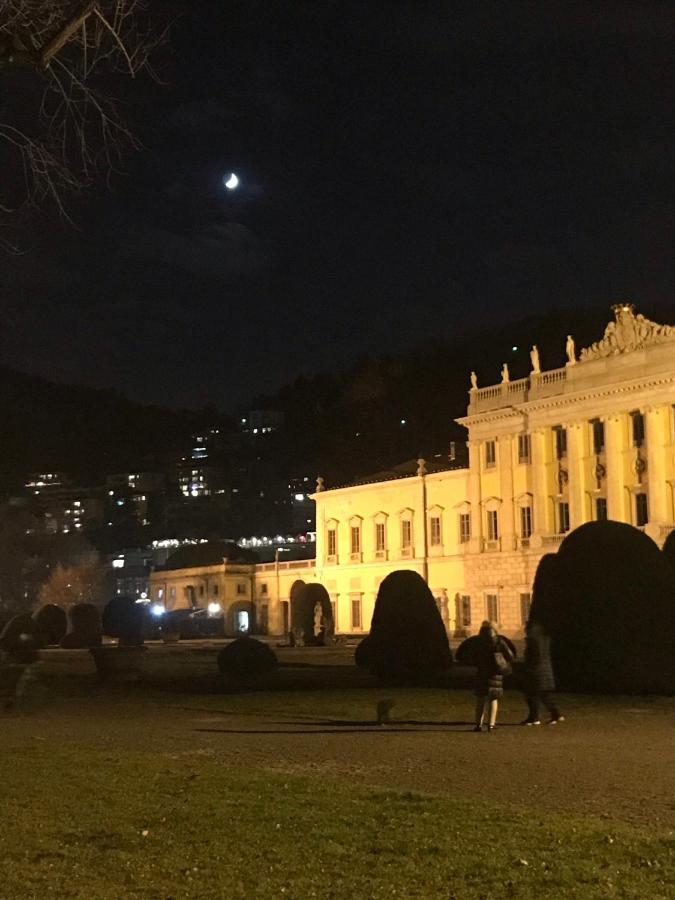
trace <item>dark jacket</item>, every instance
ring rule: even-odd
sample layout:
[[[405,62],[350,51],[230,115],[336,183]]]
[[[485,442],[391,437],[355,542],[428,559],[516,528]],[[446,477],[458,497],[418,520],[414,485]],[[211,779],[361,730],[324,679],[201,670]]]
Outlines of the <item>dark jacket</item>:
[[[513,657],[509,647],[498,637],[495,642],[488,640],[481,640],[477,646],[475,658],[477,668],[475,686],[475,692],[477,696],[486,696],[492,699],[497,699],[503,695],[503,677],[497,667],[495,660],[495,653],[501,653],[507,662],[512,663]]]
[[[556,687],[551,657],[550,642],[550,637],[538,623],[533,623],[527,629],[525,652],[525,683],[527,692],[533,694],[550,691],[555,691]]]

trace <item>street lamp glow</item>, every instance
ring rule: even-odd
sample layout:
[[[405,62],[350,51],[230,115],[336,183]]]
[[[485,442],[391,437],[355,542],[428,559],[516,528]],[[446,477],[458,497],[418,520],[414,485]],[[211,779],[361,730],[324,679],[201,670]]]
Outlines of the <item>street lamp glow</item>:
[[[164,607],[160,604],[156,604],[151,607],[151,612],[153,615],[158,617],[164,615],[165,611]]]

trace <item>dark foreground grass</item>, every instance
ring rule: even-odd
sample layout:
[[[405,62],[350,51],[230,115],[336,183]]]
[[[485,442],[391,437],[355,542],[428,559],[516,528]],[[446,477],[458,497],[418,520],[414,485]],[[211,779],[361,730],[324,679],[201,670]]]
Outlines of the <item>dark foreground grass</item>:
[[[392,898],[611,897],[672,898],[673,835],[664,829],[642,829],[568,815],[517,810],[498,804],[352,787],[344,781],[239,771],[207,753],[138,752],[124,753],[45,746],[10,750],[0,760],[2,823],[0,831],[0,897],[6,900],[55,897],[100,900],[127,898]]]

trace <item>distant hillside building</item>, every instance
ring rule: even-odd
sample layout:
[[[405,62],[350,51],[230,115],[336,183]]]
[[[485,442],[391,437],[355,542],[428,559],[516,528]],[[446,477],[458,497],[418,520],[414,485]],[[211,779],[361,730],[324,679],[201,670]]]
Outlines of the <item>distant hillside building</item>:
[[[480,388],[472,372],[467,414],[457,420],[468,431],[469,467],[458,468],[450,461],[418,462],[367,482],[327,490],[320,479],[315,495],[317,554],[314,568],[296,572],[271,565],[250,565],[251,604],[261,601],[260,585],[265,584],[266,614],[272,632],[284,631],[293,576],[322,582],[333,601],[338,632],[367,633],[379,584],[388,573],[399,568],[418,570],[431,587],[449,633],[474,632],[485,617],[495,621],[506,634],[520,635],[528,615],[534,574],[542,554],[556,550],[567,532],[588,521],[610,519],[635,525],[660,545],[675,527],[675,327],[655,324],[636,312],[630,304],[619,304],[601,340],[577,353],[571,335],[566,338],[567,365],[543,371],[536,346],[532,350],[529,376],[511,382],[507,364],[502,367],[500,383]]]

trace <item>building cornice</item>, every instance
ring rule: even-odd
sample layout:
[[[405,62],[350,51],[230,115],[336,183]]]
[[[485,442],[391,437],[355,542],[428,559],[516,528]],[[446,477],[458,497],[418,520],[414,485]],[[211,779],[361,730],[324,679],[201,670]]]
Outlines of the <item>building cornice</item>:
[[[558,409],[567,406],[625,394],[630,394],[642,391],[671,385],[675,386],[675,374],[662,374],[609,385],[583,389],[579,391],[553,395],[549,397],[524,402],[454,419],[456,423],[466,427],[509,419],[525,414],[552,409]]]

